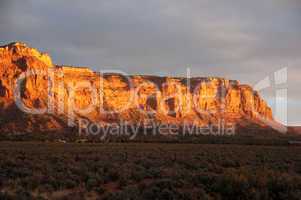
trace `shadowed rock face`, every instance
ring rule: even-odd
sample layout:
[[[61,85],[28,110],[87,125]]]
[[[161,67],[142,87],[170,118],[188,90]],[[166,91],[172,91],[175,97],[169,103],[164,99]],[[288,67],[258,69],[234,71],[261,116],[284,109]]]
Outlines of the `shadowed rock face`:
[[[51,58],[46,54],[40,52],[22,43],[13,43],[0,47],[0,112],[1,118],[10,119],[0,126],[2,131],[42,131],[63,129],[67,120],[77,121],[81,117],[97,123],[106,124],[123,121],[135,123],[151,120],[164,123],[189,123],[204,126],[208,124],[216,123],[221,119],[237,123],[252,121],[264,125],[259,119],[273,120],[271,110],[263,99],[250,86],[240,85],[238,81],[228,80],[220,78],[186,78],[145,76],[141,75],[125,76],[118,74],[104,74],[96,73],[85,67],[58,66],[52,64]],[[27,112],[39,109],[42,114],[24,114],[28,117],[22,119],[15,118],[10,115],[23,115],[22,111],[16,107],[15,101],[27,108]],[[14,95],[19,93],[19,99]]]

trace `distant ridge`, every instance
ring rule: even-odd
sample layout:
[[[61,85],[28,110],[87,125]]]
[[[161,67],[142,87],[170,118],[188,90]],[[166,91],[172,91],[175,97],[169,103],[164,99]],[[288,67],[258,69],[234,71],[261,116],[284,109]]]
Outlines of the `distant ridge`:
[[[87,67],[59,66],[53,64],[49,55],[38,51],[21,42],[15,42],[0,47],[0,112],[2,124],[0,130],[4,132],[33,132],[62,131],[68,127],[67,121],[70,121],[70,112],[69,108],[70,98],[70,88],[74,87],[79,83],[86,83],[95,89],[97,98],[93,100],[91,91],[83,88],[74,92],[73,104],[76,108],[83,109],[94,103],[96,104],[89,113],[82,114],[72,109],[71,117],[75,125],[82,117],[92,123],[97,123],[103,125],[125,121],[131,124],[145,123],[151,120],[158,123],[175,124],[189,123],[202,127],[211,124],[218,124],[221,119],[228,122],[246,126],[250,124],[256,124],[261,127],[270,126],[265,122],[274,123],[271,109],[263,99],[249,85],[242,85],[237,81],[211,77],[195,77],[190,79],[175,77],[163,77],[144,75],[123,76],[119,74],[106,74],[102,75],[94,72]],[[21,96],[21,102],[30,110],[48,108],[49,84],[47,76],[50,68],[53,76],[51,92],[53,100],[53,106],[50,113],[39,115],[24,113],[16,107],[14,94],[17,79],[23,73],[27,71],[43,74],[36,76],[30,76],[25,79],[20,92]],[[131,86],[136,92],[135,100],[131,100],[131,93],[128,79],[130,79]],[[188,88],[187,82],[189,82],[190,88]],[[101,110],[109,111],[111,112],[102,112]],[[99,83],[103,84],[101,89]]]

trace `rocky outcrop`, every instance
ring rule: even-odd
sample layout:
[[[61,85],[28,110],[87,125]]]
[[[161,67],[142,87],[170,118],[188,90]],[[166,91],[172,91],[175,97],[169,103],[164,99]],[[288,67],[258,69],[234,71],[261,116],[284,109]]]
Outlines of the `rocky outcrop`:
[[[250,86],[242,85],[237,81],[211,77],[207,78],[188,78],[145,76],[140,75],[126,76],[119,74],[103,74],[94,72],[86,67],[59,66],[52,64],[51,58],[47,55],[27,46],[23,43],[13,43],[0,47],[0,113],[2,119],[13,119],[11,115],[19,115],[24,112],[33,117],[21,121],[9,120],[1,124],[1,130],[12,131],[14,127],[19,127],[18,123],[23,124],[19,131],[26,130],[32,131],[37,130],[46,131],[47,127],[59,130],[63,127],[62,122],[75,122],[81,118],[101,124],[124,121],[132,123],[143,122],[151,120],[163,123],[189,123],[204,126],[208,124],[217,123],[221,119],[237,123],[243,120],[257,121],[259,123],[260,119],[273,120],[271,110],[263,99]],[[37,118],[41,119],[41,115],[46,116],[45,122],[38,122]],[[10,113],[13,107],[14,112]],[[16,126],[11,125],[12,121]],[[36,124],[41,123],[41,127]]]

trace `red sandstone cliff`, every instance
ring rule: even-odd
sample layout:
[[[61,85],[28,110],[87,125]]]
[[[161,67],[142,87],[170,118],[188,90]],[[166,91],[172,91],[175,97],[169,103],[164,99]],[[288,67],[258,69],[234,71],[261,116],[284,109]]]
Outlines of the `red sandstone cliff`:
[[[75,122],[80,118],[103,124],[122,121],[133,123],[153,121],[178,124],[185,123],[197,124],[199,126],[216,123],[221,119],[228,121],[242,124],[250,122],[255,122],[264,126],[263,120],[273,120],[271,110],[263,99],[250,86],[242,85],[237,81],[215,78],[193,78],[189,79],[183,78],[147,76],[140,75],[130,76],[125,76],[118,74],[104,74],[96,73],[85,67],[55,66],[48,55],[40,52],[22,43],[12,43],[5,46],[0,47],[0,109],[1,125],[0,130],[5,132],[36,131],[42,131],[59,130],[67,127],[67,120]],[[26,114],[19,109],[20,105],[28,110]],[[34,114],[33,111],[38,111],[37,108],[41,114]]]

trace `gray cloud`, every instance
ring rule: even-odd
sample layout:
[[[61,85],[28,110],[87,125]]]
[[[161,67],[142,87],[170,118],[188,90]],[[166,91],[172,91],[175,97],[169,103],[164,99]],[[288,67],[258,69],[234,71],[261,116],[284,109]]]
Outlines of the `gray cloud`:
[[[301,69],[300,70],[301,34],[301,2],[297,0],[263,0],[247,1],[229,0],[225,1],[203,0],[152,0],[148,1],[134,0],[93,0],[87,1],[73,0],[68,1],[54,0],[50,1],[20,0],[2,0],[0,6],[0,34],[1,44],[16,40],[21,40],[27,42],[31,45],[51,54],[55,63],[91,66],[94,70],[109,69],[119,69],[132,74],[185,75],[185,68],[190,66],[193,76],[219,76],[231,79],[238,79],[245,83],[253,84],[284,66],[289,66],[289,98],[295,103],[301,98],[299,86]],[[291,122],[301,122],[299,115],[301,106],[297,108],[290,106]]]

